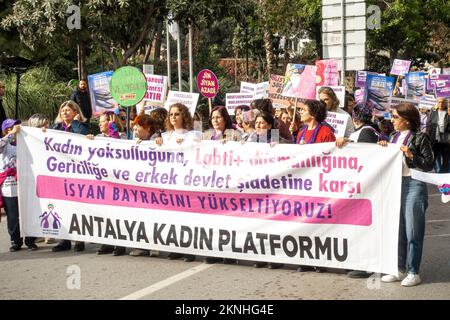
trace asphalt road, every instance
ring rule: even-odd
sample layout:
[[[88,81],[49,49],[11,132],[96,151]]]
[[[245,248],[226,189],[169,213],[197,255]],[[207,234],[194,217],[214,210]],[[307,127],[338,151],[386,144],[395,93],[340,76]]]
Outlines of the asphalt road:
[[[427,213],[426,236],[421,270],[422,284],[416,287],[404,288],[398,283],[387,284],[379,282],[379,278],[363,279],[348,279],[343,270],[329,270],[325,273],[319,274],[312,272],[298,273],[293,265],[276,270],[252,268],[249,262],[241,262],[237,265],[205,264],[199,259],[194,262],[187,263],[180,260],[166,260],[166,253],[159,257],[142,257],[102,255],[96,255],[99,244],[87,244],[86,251],[79,253],[71,251],[55,253],[51,252],[52,244],[38,243],[39,250],[32,252],[25,249],[14,253],[9,252],[9,238],[6,228],[6,217],[2,217],[0,225],[0,299],[20,300],[25,299],[76,299],[87,300],[116,299],[165,299],[174,300],[197,299],[201,300],[216,299],[226,300],[231,299],[273,300],[306,299],[403,299],[407,300],[422,299],[450,299],[450,203],[442,204],[436,187],[429,186],[430,206]]]

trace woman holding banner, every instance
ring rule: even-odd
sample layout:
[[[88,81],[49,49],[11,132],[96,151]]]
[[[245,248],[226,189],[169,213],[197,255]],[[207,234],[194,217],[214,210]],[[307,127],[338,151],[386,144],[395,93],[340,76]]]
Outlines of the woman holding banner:
[[[238,117],[240,120],[242,127],[244,131],[242,135],[241,142],[243,143],[248,142],[252,142],[256,141],[257,133],[256,135],[255,126],[256,117],[260,114],[259,110],[255,109],[247,111],[246,111],[240,114]]]
[[[203,140],[209,140],[232,141],[241,141],[241,133],[233,127],[233,124],[227,110],[224,106],[217,106],[212,109],[209,121],[209,125],[210,129],[203,133]]]
[[[179,145],[185,141],[200,141],[201,139],[200,132],[193,131],[193,119],[188,108],[183,104],[179,103],[175,103],[169,107],[168,115],[165,121],[165,125],[166,131],[162,133],[160,138],[156,138],[155,141],[158,145],[162,145],[164,143],[170,143],[175,142]]]
[[[401,286],[414,286],[421,283],[419,272],[422,254],[423,243],[425,228],[425,213],[428,206],[428,198],[427,187],[425,183],[411,178],[410,168],[423,171],[429,171],[433,169],[433,155],[431,143],[427,134],[420,132],[420,114],[416,107],[412,104],[404,103],[393,109],[392,122],[396,131],[390,136],[390,142],[399,146],[403,154],[401,200],[399,231],[398,256],[398,267],[399,271],[398,275],[385,275],[380,280],[384,282],[389,282],[402,281]],[[387,141],[380,141],[379,144],[383,146],[387,145]]]
[[[370,103],[359,103],[353,107],[352,114],[352,120],[355,127],[355,132],[352,133],[349,138],[344,137],[340,137],[336,139],[336,145],[340,148],[344,147],[348,142],[354,142],[377,143],[379,139],[379,134],[372,126],[372,112],[373,108]],[[352,270],[347,273],[348,278],[366,278],[370,277],[374,273],[358,270]]]
[[[257,109],[261,112],[266,112],[272,115],[272,117],[275,117],[275,111],[273,107],[272,103],[270,99],[257,99],[252,101],[251,106],[252,109]],[[274,125],[271,129],[278,129],[279,131],[279,135],[281,139],[284,139],[284,141],[292,141],[292,135],[289,129],[281,119],[275,118],[274,119]]]
[[[299,130],[297,137],[296,144],[307,144],[331,142],[335,142],[336,139],[332,129],[327,125],[323,124],[326,118],[327,111],[325,105],[321,101],[313,100],[307,100],[304,102],[299,104],[299,108],[301,120],[304,125],[304,127]]]
[[[120,134],[123,130],[122,123],[120,120],[119,116],[113,112],[109,111],[102,114],[99,119],[99,127],[100,133],[96,136],[103,137],[119,139],[126,139],[126,134]],[[111,253],[115,256],[121,256],[125,254],[126,248],[121,246],[117,246],[102,244],[97,252],[98,255],[111,254]],[[92,134],[88,134],[86,137],[91,140],[95,139]]]
[[[351,133],[355,131],[349,114],[341,108],[339,106],[340,102],[335,93],[333,89],[329,87],[321,87],[318,92],[320,101],[322,101],[326,106],[327,111],[336,113],[345,114],[347,117],[347,122],[346,129],[344,135],[345,137],[349,137]]]
[[[353,108],[352,115],[352,119],[355,129],[355,130],[348,138],[344,137],[340,137],[336,139],[336,146],[341,148],[348,142],[355,142],[378,143],[380,134],[373,128],[372,117],[372,113],[373,107],[368,103],[359,103]]]
[[[328,125],[322,124],[325,120],[327,111],[324,103],[316,100],[307,100],[304,102],[299,104],[299,108],[301,120],[305,126],[300,130],[297,136],[297,144],[308,144],[332,142],[336,140],[332,129]],[[297,269],[298,272],[302,272],[314,270],[319,273],[324,272],[325,268],[300,265]]]
[[[73,101],[69,100],[61,104],[54,124],[51,129],[64,131],[78,134],[87,135],[89,132],[89,127],[85,123],[86,119],[83,114],[78,104]],[[71,249],[71,240],[61,240],[56,246],[52,248],[52,251],[55,252],[63,251]],[[84,251],[85,247],[84,242],[80,241],[75,241],[74,251],[78,252],[80,251]]]
[[[175,142],[180,145],[186,141],[198,141],[201,134],[193,131],[193,119],[187,107],[183,104],[179,103],[175,103],[169,107],[168,115],[165,121],[165,129],[167,130],[160,135],[162,136],[155,139],[156,144],[160,146],[164,143],[171,143]],[[168,254],[168,260],[173,260],[183,258],[185,262],[190,262],[195,260],[195,255],[175,253],[174,251]]]

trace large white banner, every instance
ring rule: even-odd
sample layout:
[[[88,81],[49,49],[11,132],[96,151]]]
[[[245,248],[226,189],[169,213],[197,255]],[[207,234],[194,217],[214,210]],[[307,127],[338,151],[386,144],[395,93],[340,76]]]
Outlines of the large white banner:
[[[133,141],[103,138],[88,140],[83,136],[52,130],[43,133],[40,129],[24,127],[18,136],[19,201],[22,233],[31,236],[42,236],[209,256],[361,270],[396,274],[401,181],[401,153],[396,146],[383,147],[371,144],[350,144],[341,150],[332,143],[305,145],[277,145],[228,142],[224,144],[208,141],[158,146],[149,141],[137,144]]]

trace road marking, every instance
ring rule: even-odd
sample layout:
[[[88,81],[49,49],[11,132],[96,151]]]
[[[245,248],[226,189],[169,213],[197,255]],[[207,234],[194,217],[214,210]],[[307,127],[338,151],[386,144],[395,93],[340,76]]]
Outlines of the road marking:
[[[437,196],[441,197],[442,195],[442,193],[437,193],[435,194],[430,194],[427,196],[432,197],[439,197]]]
[[[189,277],[195,274],[208,269],[215,265],[213,264],[207,264],[203,263],[199,265],[189,269],[183,272],[156,283],[146,288],[140,290],[136,292],[121,298],[118,300],[136,300],[153,293],[159,290],[169,286],[179,281]]]
[[[429,223],[444,222],[450,222],[450,219],[445,219],[443,220],[428,220],[425,222]]]
[[[444,234],[440,235],[431,235],[425,236],[425,238],[429,238],[440,237],[450,237],[450,234]]]

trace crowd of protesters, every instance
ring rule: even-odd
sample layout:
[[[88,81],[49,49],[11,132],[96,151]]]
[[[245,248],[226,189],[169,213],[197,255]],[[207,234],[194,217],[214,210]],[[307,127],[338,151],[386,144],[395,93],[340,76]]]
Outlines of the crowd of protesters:
[[[319,100],[307,100],[285,109],[275,109],[270,99],[256,99],[248,106],[239,106],[235,111],[235,115],[230,115],[224,106],[214,106],[207,120],[210,129],[201,132],[194,130],[194,120],[186,106],[179,103],[171,105],[168,111],[162,108],[156,109],[147,114],[143,110],[129,122],[136,144],[151,139],[158,145],[173,141],[179,144],[189,141],[213,140],[222,143],[233,141],[244,143],[294,144],[335,143],[337,147],[344,148],[349,143],[372,143],[380,145],[380,150],[389,143],[397,145],[403,153],[400,224],[399,229],[398,275],[384,275],[382,282],[402,281],[403,286],[414,286],[421,282],[419,275],[425,227],[425,214],[428,204],[426,183],[411,179],[410,168],[430,172],[434,167],[435,173],[449,173],[449,160],[450,112],[447,99],[438,99],[437,105],[429,114],[406,102],[392,107],[392,121],[372,116],[373,106],[369,103],[356,103],[351,95],[347,94],[344,108],[339,107],[340,102],[331,88],[323,86],[319,92]],[[89,119],[92,115],[91,108],[86,108],[86,83],[82,81],[71,99],[63,103],[53,124],[44,115],[34,114],[27,123],[31,126],[45,128],[85,135],[90,139],[127,139],[125,111],[121,109],[102,114],[99,119],[99,134],[95,137],[89,132]],[[0,142],[1,166],[0,170],[1,192],[0,202],[6,212],[12,252],[20,250],[24,240],[20,237],[16,169],[16,155],[15,136],[20,130],[20,120],[6,119],[2,122],[3,137]],[[326,121],[328,111],[344,114],[348,119],[344,136],[337,138],[333,129]],[[101,245],[96,253],[122,255],[126,253],[126,247]],[[134,248],[128,253],[133,256],[158,256],[160,252]],[[62,240],[51,250],[57,252],[71,249],[71,240]],[[187,263],[196,259],[194,255],[170,253],[168,259],[184,259]],[[354,278],[368,278],[372,273],[355,270],[349,270],[348,276]],[[206,257],[205,262],[235,264],[237,260]],[[255,262],[253,267],[260,268],[266,266],[272,269],[281,268],[282,264]],[[325,272],[323,267],[298,266],[298,272],[310,271]],[[31,250],[36,250],[35,238],[25,237],[25,245]],[[75,241],[74,251],[85,250],[84,242]]]

